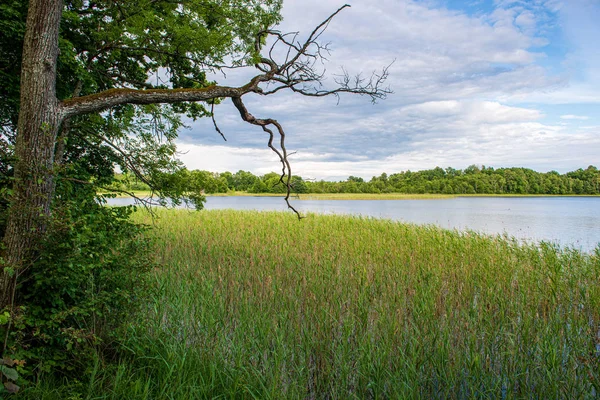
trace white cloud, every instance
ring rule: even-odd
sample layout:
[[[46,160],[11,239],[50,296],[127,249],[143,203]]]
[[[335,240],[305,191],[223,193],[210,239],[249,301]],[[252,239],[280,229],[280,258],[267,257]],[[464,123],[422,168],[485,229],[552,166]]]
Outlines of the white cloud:
[[[330,77],[342,64],[352,73],[374,71],[396,59],[390,70],[390,84],[394,93],[374,107],[364,98],[343,96],[338,106],[335,98],[309,98],[283,93],[268,97],[253,95],[244,97],[249,111],[258,117],[277,118],[287,132],[287,148],[298,153],[291,158],[294,172],[304,177],[339,178],[355,175],[366,177],[403,170],[450,166],[460,168],[474,163],[496,166],[526,166],[542,170],[568,170],[595,163],[600,152],[600,130],[596,127],[570,129],[568,123],[545,125],[539,103],[600,102],[599,88],[584,81],[574,82],[569,74],[552,75],[545,66],[546,55],[539,49],[547,40],[539,34],[552,25],[547,13],[565,9],[559,0],[514,1],[498,0],[494,13],[472,15],[435,7],[433,2],[402,0],[361,0],[335,18],[322,40],[331,41],[333,50],[327,69]],[[261,130],[240,120],[236,110],[227,102],[217,108],[217,118],[229,141],[224,145],[209,120],[192,123],[193,130],[182,132],[180,148],[189,152],[181,157],[188,167],[216,171],[247,169],[258,174],[279,170],[278,157],[265,147],[267,138]],[[332,0],[284,1],[284,32],[300,30],[305,34],[341,4]],[[225,82],[220,75],[214,78],[227,85],[245,82],[253,71],[233,71]],[[562,120],[585,119],[575,108],[572,115],[563,115]],[[568,22],[572,27],[578,14],[571,12]],[[589,39],[584,46],[589,51],[595,39]],[[586,33],[597,29],[587,24]],[[595,66],[593,57],[587,64]]]
[[[401,113],[408,115],[413,115],[423,119],[435,116],[444,116],[448,117],[459,116],[473,123],[503,123],[521,121],[532,121],[541,118],[541,113],[537,110],[505,106],[497,102],[486,101],[470,102],[462,102],[455,100],[448,101],[439,101],[429,102],[408,106],[401,109]]]
[[[397,59],[391,70],[390,82],[396,93],[419,102],[435,97],[462,97],[488,93],[491,85],[497,93],[511,93],[556,85],[556,79],[548,76],[543,69],[536,68],[535,61],[543,55],[529,49],[536,43],[537,38],[523,32],[514,22],[517,15],[514,10],[499,9],[490,16],[471,17],[455,11],[432,8],[423,3],[406,0],[362,0],[349,9],[345,10],[334,19],[324,37],[324,41],[331,41],[333,49],[329,71],[337,71],[338,65],[345,65],[352,72],[371,72]],[[338,3],[333,1],[306,0],[301,2],[284,3],[285,20],[282,31],[294,31],[311,25],[337,8]],[[520,22],[526,23],[527,12]]]
[[[182,153],[179,158],[184,162],[188,169],[207,170],[213,172],[223,172],[228,171],[235,172],[239,170],[250,170],[255,173],[262,174],[275,170],[279,167],[277,163],[278,159],[276,155],[267,149],[258,149],[213,145],[197,145],[185,143],[178,144],[178,150]]]
[[[534,168],[542,171],[557,170],[564,172],[579,167],[597,163],[597,155],[600,151],[600,130],[585,131],[574,134],[559,126],[549,126],[538,123],[485,125],[475,128],[477,133],[469,137],[440,137],[411,143],[407,148],[399,150],[396,154],[378,159],[328,160],[332,154],[306,153],[302,152],[291,157],[293,172],[306,178],[325,179],[344,179],[351,175],[369,178],[383,172],[392,173],[409,169],[413,170],[428,169],[437,166],[444,167],[464,168],[472,164],[484,164],[490,166],[520,166]],[[268,150],[251,150],[222,146],[184,145],[190,159],[187,163],[189,167],[214,171],[236,171],[240,169],[249,170],[258,175],[279,170],[278,158]]]
[[[560,117],[561,119],[572,120],[588,120],[589,118],[588,116],[570,115],[561,115]]]
[[[335,129],[334,124],[325,126],[323,131],[318,130],[318,122],[309,125],[301,140],[306,145],[299,147],[288,142],[288,149],[299,151],[291,157],[293,172],[306,178],[327,179],[343,179],[350,175],[366,177],[409,169],[414,170],[432,168],[436,166],[462,168],[472,164],[484,164],[494,166],[522,166],[543,170],[569,170],[595,163],[600,152],[600,128],[592,126],[572,131],[565,125],[550,125],[539,122],[542,116],[538,110],[506,106],[496,102],[454,101],[440,101],[408,106],[371,117],[365,121],[351,118],[347,125],[330,137],[323,137],[328,129]],[[182,147],[188,151],[186,163],[189,167],[217,171],[248,169],[257,174],[280,170],[277,157],[267,149],[245,149],[233,147],[186,144]],[[380,133],[360,134],[370,124],[377,126]],[[368,145],[378,148],[375,155],[369,155]],[[339,136],[340,130],[348,132],[345,139]],[[386,119],[393,121],[385,132]]]

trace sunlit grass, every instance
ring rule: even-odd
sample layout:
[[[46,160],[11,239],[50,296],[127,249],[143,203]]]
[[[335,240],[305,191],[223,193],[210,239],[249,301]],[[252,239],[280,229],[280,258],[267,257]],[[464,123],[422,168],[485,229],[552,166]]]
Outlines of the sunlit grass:
[[[109,373],[98,369],[104,397],[97,385],[89,385],[90,398],[258,398],[262,399],[349,398],[592,398],[600,391],[600,284],[600,247],[590,256],[569,248],[562,250],[550,244],[522,245],[511,239],[364,218],[314,215],[300,221],[289,213],[262,212],[161,210],[151,233],[156,242],[156,258],[165,266],[155,272],[156,289],[143,320],[131,321],[128,346],[133,359]],[[151,224],[148,214],[138,214],[137,218]]]

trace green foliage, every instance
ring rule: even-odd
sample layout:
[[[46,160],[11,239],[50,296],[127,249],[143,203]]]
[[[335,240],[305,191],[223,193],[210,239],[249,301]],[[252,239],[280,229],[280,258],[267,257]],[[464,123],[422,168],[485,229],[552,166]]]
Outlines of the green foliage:
[[[16,393],[21,389],[16,383],[19,378],[19,374],[18,369],[22,370],[25,363],[21,360],[14,360],[5,356],[4,358],[0,359],[0,380],[4,384],[0,388],[0,399],[2,399],[1,395],[5,392],[10,393]],[[0,326],[7,321],[2,322],[2,318],[0,318]]]
[[[463,171],[451,168],[443,169],[438,167],[434,169],[415,172],[409,171],[388,175],[384,173],[367,181],[359,177],[351,176],[345,181],[336,182],[320,181],[306,181],[301,177],[293,175],[291,181],[292,193],[359,193],[452,194],[496,194],[595,195],[600,194],[600,171],[594,166],[566,173],[561,175],[554,171],[542,173],[522,168],[502,168],[498,169],[470,166]],[[192,171],[179,177],[187,179],[195,189],[207,193],[223,193],[229,191],[243,191],[251,193],[285,193],[286,187],[280,181],[280,175],[273,172],[258,177],[247,171],[216,173],[205,171]],[[133,183],[126,188],[132,190],[137,190]]]
[[[56,194],[53,204],[53,213],[47,224],[45,239],[39,246],[35,262],[27,268],[19,272],[16,305],[8,320],[0,319],[0,336],[8,339],[5,356],[27,361],[27,365],[18,368],[22,381],[31,381],[42,372],[57,372],[78,377],[91,367],[93,358],[108,356],[118,348],[117,344],[122,336],[119,330],[122,322],[133,315],[147,293],[146,271],[152,266],[148,240],[142,235],[147,228],[129,221],[135,207],[113,208],[103,206],[104,198],[96,196],[96,186],[110,184],[114,178],[112,153],[102,146],[85,150],[74,140],[67,145],[67,156],[56,177]],[[5,192],[10,193],[10,179],[3,179]],[[0,216],[6,215],[7,207],[0,210]]]
[[[280,21],[281,0],[171,1],[167,0],[117,1],[109,0],[95,1],[65,0],[60,32],[57,83],[57,95],[60,100],[86,95],[113,88],[126,87],[141,89],[156,88],[202,88],[215,83],[206,79],[206,70],[219,70],[226,62],[230,65],[253,65],[256,60],[255,34]],[[175,160],[175,137],[182,126],[181,115],[197,118],[210,115],[204,105],[183,103],[170,105],[121,106],[104,113],[84,116],[71,120],[59,140],[68,146],[65,158],[69,159],[71,150],[77,154],[95,153],[96,157],[87,156],[91,163],[107,164],[134,175],[164,200],[181,196],[182,190],[165,179],[165,174],[173,174],[183,166]],[[9,0],[0,5],[0,85],[0,144],[10,146],[14,141],[18,114],[20,65],[28,2]]]
[[[16,0],[5,0],[0,5],[0,38],[0,133],[6,133],[9,129],[12,130],[16,127],[17,121],[19,97],[20,63],[22,52],[22,40],[25,30],[25,18],[27,2]]]
[[[173,1],[103,1],[87,2],[79,0],[66,1],[61,23],[60,42],[60,54],[58,62],[57,91],[60,99],[72,97],[76,87],[80,85],[82,95],[125,85],[139,88],[171,86],[177,88],[204,87],[211,83],[206,80],[206,67],[218,68],[229,57],[234,65],[253,62],[257,56],[254,41],[254,34],[280,21],[281,0]],[[0,40],[0,82],[1,120],[16,123],[15,117],[18,111],[19,73],[28,2],[9,0],[0,4],[0,24],[3,34]],[[203,107],[179,104],[175,108],[180,112],[189,112],[197,116],[207,115]],[[169,73],[168,77],[155,78],[156,83],[149,83],[147,79],[159,69],[164,67]]]
[[[147,292],[145,275],[151,265],[148,249],[149,243],[142,235],[145,227],[130,222],[129,217],[133,211],[133,207],[113,208],[103,206],[91,196],[78,196],[55,206],[46,242],[42,246],[38,260],[20,276],[18,281],[19,305],[12,316],[13,329],[10,333],[7,353],[16,358],[25,359],[30,366],[25,375],[30,378],[35,373],[59,370],[76,375],[88,368],[93,357],[98,353],[106,355],[107,351],[115,348],[113,341],[119,340],[118,329],[122,322],[133,315]],[[7,333],[4,329],[0,329],[3,336]]]

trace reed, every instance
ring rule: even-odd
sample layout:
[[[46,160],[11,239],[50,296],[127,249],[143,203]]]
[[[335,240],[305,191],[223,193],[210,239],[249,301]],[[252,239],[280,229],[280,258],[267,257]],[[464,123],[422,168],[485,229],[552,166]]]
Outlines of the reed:
[[[592,255],[546,243],[527,245],[507,237],[493,237],[374,219],[342,216],[311,215],[300,221],[288,213],[267,212],[159,210],[153,234],[157,258],[164,267],[155,272],[156,287],[143,318],[130,322],[128,347],[131,357],[113,369],[96,372],[87,392],[90,398],[171,399],[208,398],[312,399],[382,398],[593,398],[600,389],[600,246]],[[139,221],[152,222],[148,214],[138,214]]]

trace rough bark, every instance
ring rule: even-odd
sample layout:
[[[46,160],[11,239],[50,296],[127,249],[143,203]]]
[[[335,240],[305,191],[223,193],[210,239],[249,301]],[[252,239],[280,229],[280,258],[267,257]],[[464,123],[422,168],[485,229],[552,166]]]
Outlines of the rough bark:
[[[61,116],[67,118],[79,115],[97,112],[116,106],[124,104],[151,104],[206,101],[217,98],[229,98],[238,97],[251,92],[261,93],[258,83],[270,80],[273,73],[269,72],[255,77],[246,85],[238,87],[219,86],[215,85],[199,89],[152,89],[148,90],[126,89],[112,89],[99,93],[66,100],[60,103]]]
[[[50,212],[50,206],[52,194],[52,170],[54,154],[54,145],[60,122],[59,105],[55,95],[59,26],[62,9],[62,0],[30,0],[22,61],[20,107],[15,150],[16,161],[14,166],[15,176],[13,197],[4,240],[5,250],[5,262],[16,270],[16,275],[29,258],[45,228],[45,221]],[[0,309],[11,304],[12,288],[16,278],[3,270],[0,274]]]

